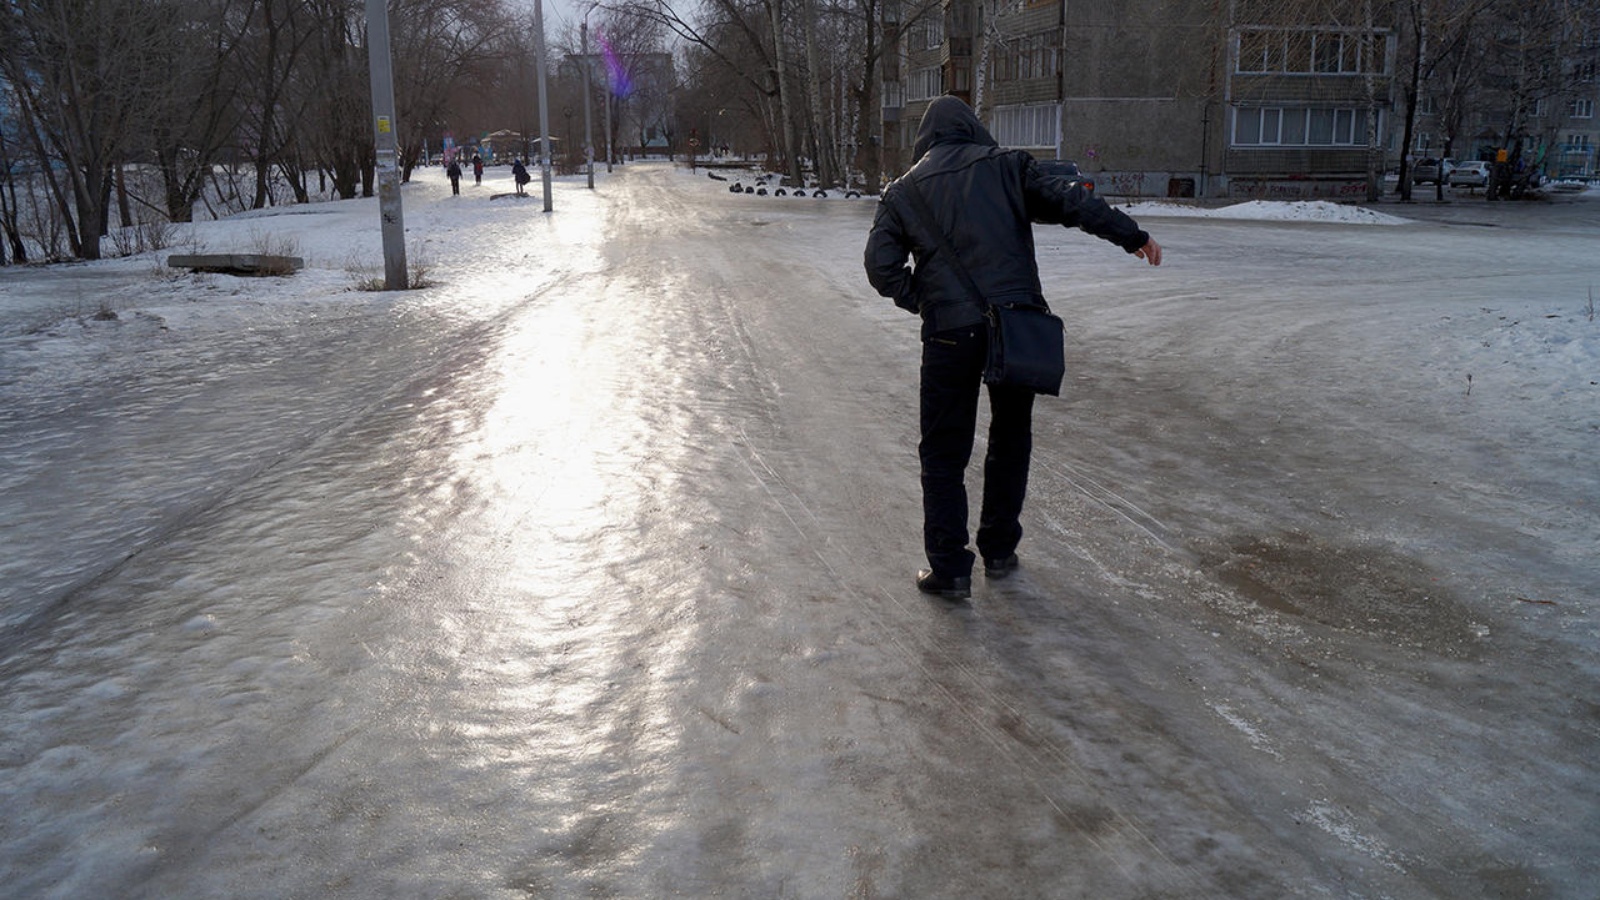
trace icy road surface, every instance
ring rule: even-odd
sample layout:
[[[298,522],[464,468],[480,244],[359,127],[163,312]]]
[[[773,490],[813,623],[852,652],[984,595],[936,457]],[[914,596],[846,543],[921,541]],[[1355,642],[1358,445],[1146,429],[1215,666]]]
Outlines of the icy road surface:
[[[954,607],[915,592],[921,530],[915,448],[917,322],[870,293],[858,261],[873,202],[740,196],[662,166],[630,165],[589,191],[561,182],[553,215],[473,191],[453,199],[435,172],[406,189],[407,222],[438,286],[400,296],[345,292],[339,234],[378,247],[371,202],[255,217],[250,227],[299,235],[313,267],[277,282],[154,274],[149,263],[98,276],[76,302],[121,307],[115,321],[46,315],[1,337],[0,880],[8,897],[782,897],[787,898],[1594,897],[1600,880],[1600,452],[1599,324],[1583,319],[1599,231],[1593,202],[1478,210],[1400,226],[1144,218],[1168,252],[1156,270],[1080,233],[1039,229],[1048,293],[1068,323],[1070,376],[1064,398],[1041,400],[1022,572]],[[0,287],[19,297],[32,273],[7,274]]]

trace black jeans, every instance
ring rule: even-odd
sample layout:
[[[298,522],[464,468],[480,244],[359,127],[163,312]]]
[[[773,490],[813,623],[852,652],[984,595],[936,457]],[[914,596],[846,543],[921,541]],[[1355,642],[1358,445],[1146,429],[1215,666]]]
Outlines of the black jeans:
[[[940,577],[965,577],[971,574],[975,557],[968,548],[968,504],[964,478],[975,436],[979,394],[987,349],[987,329],[983,325],[936,333],[924,341],[921,369],[919,452],[923,493],[925,549],[931,568]],[[1031,429],[1032,391],[989,387],[991,415],[987,451],[984,463],[982,503],[976,540],[978,551],[985,559],[1002,559],[1014,552],[1023,534],[1019,519],[1025,496],[1032,442]]]

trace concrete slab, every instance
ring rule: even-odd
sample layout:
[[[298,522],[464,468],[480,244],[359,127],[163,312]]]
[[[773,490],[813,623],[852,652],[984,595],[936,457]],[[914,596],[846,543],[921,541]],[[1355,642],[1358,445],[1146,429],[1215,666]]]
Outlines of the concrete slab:
[[[267,254],[176,254],[169,256],[167,263],[170,268],[186,268],[190,270],[254,276],[288,275],[304,267],[304,258]]]

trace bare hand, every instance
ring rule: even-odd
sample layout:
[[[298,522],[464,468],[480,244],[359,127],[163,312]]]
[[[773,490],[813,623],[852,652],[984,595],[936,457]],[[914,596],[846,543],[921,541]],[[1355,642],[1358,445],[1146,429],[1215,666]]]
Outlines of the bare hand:
[[[1162,257],[1162,249],[1158,243],[1152,238],[1140,249],[1135,252],[1136,256],[1147,261],[1151,266],[1160,266]]]

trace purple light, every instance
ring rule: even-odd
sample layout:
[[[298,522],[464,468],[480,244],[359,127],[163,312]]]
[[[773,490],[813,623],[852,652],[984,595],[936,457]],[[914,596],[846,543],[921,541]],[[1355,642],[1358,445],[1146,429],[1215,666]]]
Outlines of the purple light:
[[[606,66],[609,71],[611,89],[614,95],[620,97],[630,96],[633,90],[631,78],[627,70],[602,32],[596,29],[596,38]]]

